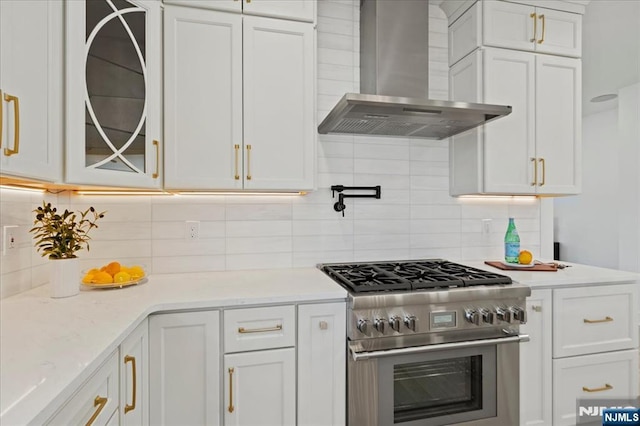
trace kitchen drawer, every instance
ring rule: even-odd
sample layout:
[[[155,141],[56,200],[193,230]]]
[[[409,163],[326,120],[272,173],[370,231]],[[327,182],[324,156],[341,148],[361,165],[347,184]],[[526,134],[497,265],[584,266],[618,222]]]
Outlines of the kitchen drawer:
[[[638,342],[637,318],[638,314],[638,297],[636,284],[574,288],[554,290],[553,303],[553,317],[554,321],[553,336],[553,354],[554,358],[637,348]]]
[[[224,347],[225,353],[248,351],[295,346],[295,306],[289,306],[281,306],[257,308],[236,309],[224,311]]]
[[[93,419],[92,426],[98,426],[118,424],[119,420],[118,412],[119,388],[118,352],[117,349],[100,368],[88,379],[71,399],[49,420],[48,425],[58,425],[62,426],[86,424],[96,415]]]
[[[553,424],[557,426],[576,424],[576,399],[583,399],[634,398],[638,396],[638,350],[633,350],[601,354],[589,355],[563,359],[557,359],[553,361]]]

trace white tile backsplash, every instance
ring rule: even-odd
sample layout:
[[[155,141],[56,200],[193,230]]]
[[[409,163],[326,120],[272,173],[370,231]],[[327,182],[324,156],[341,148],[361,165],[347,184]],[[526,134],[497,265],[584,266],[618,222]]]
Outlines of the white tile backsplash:
[[[312,267],[318,263],[421,258],[445,258],[454,260],[501,259],[503,252],[502,243],[509,216],[515,217],[523,247],[538,255],[540,242],[540,202],[524,203],[509,201],[463,201],[449,196],[449,142],[417,139],[342,135],[318,135],[317,191],[301,197],[243,196],[140,196],[78,197],[67,194],[36,194],[0,189],[0,225],[19,225],[16,252],[0,257],[0,297],[6,297],[45,283],[48,279],[48,261],[37,254],[28,231],[33,222],[32,211],[45,199],[78,211],[92,205],[107,212],[91,242],[91,252],[79,251],[83,269],[118,260],[125,264],[144,264],[151,273],[174,273],[267,268]],[[344,93],[359,91],[359,3],[351,0],[318,0],[317,96],[318,120],[322,120]],[[430,6],[430,96],[435,99],[448,99],[447,22],[445,15],[437,6]],[[382,186],[382,199],[346,199],[345,217],[334,211],[330,185]],[[200,221],[200,240],[186,240],[185,221]],[[492,219],[490,233],[482,234],[482,219]]]

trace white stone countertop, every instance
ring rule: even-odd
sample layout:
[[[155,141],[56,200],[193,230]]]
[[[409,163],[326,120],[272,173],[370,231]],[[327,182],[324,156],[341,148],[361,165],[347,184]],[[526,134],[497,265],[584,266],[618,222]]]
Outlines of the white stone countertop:
[[[157,275],[150,275],[146,283],[120,289],[85,289],[77,296],[61,299],[51,299],[46,285],[0,301],[0,424],[4,426],[40,424],[47,420],[118,346],[127,335],[150,314],[161,311],[272,304],[301,303],[319,301],[344,300],[348,294],[345,290],[316,268],[289,269]]]
[[[566,262],[558,262],[564,265],[569,265],[568,267],[554,271],[532,271],[525,268],[518,270],[503,270],[486,264],[482,261],[475,262],[459,262],[461,263],[481,269],[509,276],[515,282],[529,286],[533,289],[558,288],[577,286],[585,286],[619,284],[635,282],[640,285],[640,274],[604,268],[590,266]]]

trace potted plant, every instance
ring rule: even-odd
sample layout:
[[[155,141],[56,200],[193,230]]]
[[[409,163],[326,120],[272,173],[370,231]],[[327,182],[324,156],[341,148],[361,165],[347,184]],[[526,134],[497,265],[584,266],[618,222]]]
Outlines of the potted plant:
[[[29,231],[34,234],[35,246],[42,256],[55,261],[51,263],[51,271],[50,280],[52,297],[68,297],[78,294],[80,274],[76,252],[84,248],[89,249],[90,231],[99,226],[95,223],[104,216],[104,212],[99,213],[92,207],[77,213],[71,212],[66,209],[63,213],[59,213],[50,203],[43,202],[42,206],[34,210],[35,215],[34,227]]]

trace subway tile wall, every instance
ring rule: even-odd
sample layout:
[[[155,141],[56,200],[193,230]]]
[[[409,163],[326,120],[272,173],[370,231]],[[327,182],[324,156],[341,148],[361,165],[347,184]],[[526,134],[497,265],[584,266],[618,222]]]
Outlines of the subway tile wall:
[[[503,254],[502,243],[509,216],[515,217],[523,247],[538,255],[540,245],[540,201],[462,200],[450,197],[448,191],[448,142],[401,138],[330,135],[318,135],[317,191],[301,197],[279,196],[75,196],[65,193],[44,195],[44,199],[77,211],[92,205],[108,212],[93,234],[89,251],[80,252],[82,267],[87,269],[116,259],[125,264],[144,264],[151,273],[175,273],[245,269],[311,267],[321,262],[383,260],[435,257],[456,260],[500,259]],[[317,87],[318,123],[344,93],[359,91],[359,50],[358,0],[318,0],[318,50]],[[0,297],[7,297],[46,283],[48,271],[47,261],[36,253],[29,232],[33,218],[32,210],[42,202],[43,195],[0,189],[0,225],[17,225],[16,248],[0,258]],[[447,71],[447,22],[444,13],[437,6],[430,6],[430,97],[445,100],[448,95]],[[364,186],[382,185],[382,199],[347,199],[344,217],[334,211],[330,186],[335,184]],[[200,221],[200,239],[187,241],[185,221]],[[490,219],[490,232],[483,232],[483,219]]]

